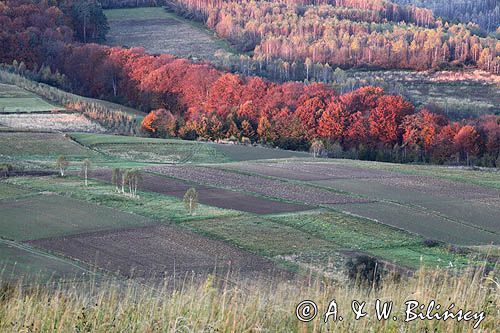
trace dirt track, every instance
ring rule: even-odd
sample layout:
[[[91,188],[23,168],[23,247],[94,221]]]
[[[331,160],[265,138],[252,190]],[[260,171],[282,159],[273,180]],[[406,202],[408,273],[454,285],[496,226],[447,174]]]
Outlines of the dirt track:
[[[110,272],[119,273],[127,277],[142,278],[159,278],[177,276],[184,276],[191,274],[206,274],[214,272],[218,274],[227,274],[228,270],[244,277],[255,277],[270,276],[276,273],[288,274],[277,268],[272,262],[220,241],[210,239],[176,226],[168,225],[157,226],[92,233],[30,241],[29,244],[62,254],[105,269]]]

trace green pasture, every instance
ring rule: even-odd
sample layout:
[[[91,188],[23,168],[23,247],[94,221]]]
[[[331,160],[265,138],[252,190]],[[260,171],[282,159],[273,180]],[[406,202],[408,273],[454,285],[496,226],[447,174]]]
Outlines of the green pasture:
[[[13,85],[3,84],[0,83],[0,112],[12,113],[21,112],[25,113],[40,112],[46,112],[56,110],[63,110],[64,108],[48,102],[36,95],[18,87]]]
[[[46,194],[23,199],[13,200],[0,200],[2,227],[0,231],[0,237],[20,241],[39,239],[60,236],[64,236],[86,232],[152,225],[150,220],[138,215],[125,213],[117,210],[108,208],[62,196]]]

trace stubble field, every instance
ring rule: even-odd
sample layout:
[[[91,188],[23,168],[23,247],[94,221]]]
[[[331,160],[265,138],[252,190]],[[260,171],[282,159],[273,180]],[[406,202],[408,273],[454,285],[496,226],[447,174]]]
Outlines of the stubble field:
[[[149,53],[156,54],[164,53],[171,54],[181,57],[209,60],[215,59],[215,53],[220,50],[224,51],[230,49],[228,43],[218,38],[211,32],[205,29],[200,25],[189,21],[167,12],[162,7],[156,7],[152,8],[114,9],[105,11],[111,29],[106,40],[109,45],[113,45],[145,48]]]

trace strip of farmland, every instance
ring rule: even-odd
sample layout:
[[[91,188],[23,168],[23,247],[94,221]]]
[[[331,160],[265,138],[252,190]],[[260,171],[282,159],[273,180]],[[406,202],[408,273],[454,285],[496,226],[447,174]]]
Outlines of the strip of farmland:
[[[246,277],[256,277],[281,271],[272,262],[217,240],[212,240],[189,231],[172,225],[163,225],[151,227],[83,234],[74,236],[50,238],[41,240],[31,241],[30,244],[74,258],[103,268],[111,272],[117,272],[128,277],[141,278],[160,278],[177,275],[183,278],[192,274],[206,274],[214,272],[224,275],[230,271]]]
[[[195,187],[198,193],[200,203],[221,208],[231,209],[258,214],[268,214],[301,211],[311,208],[304,205],[288,203],[257,197],[240,192],[232,191],[219,188],[195,184],[189,182],[177,180],[154,174],[143,174],[143,180],[141,184],[141,189],[172,196],[182,199],[188,188]],[[101,169],[92,173],[92,177],[109,182],[111,179],[111,170]]]
[[[370,202],[368,200],[352,196],[343,195],[326,190],[298,185],[277,180],[261,177],[236,173],[212,168],[191,166],[159,166],[147,168],[148,171],[163,174],[172,177],[195,182],[200,184],[241,191],[250,192],[269,197],[284,200],[299,202],[310,205],[340,204],[351,203]]]
[[[353,204],[333,205],[332,208],[371,219],[430,238],[457,244],[470,245],[500,243],[500,231],[498,200],[500,196],[500,191],[490,188],[426,176],[409,175],[401,173],[370,168],[352,167],[343,164],[299,161],[287,162],[266,161],[257,163],[233,163],[217,167],[257,175],[268,176],[303,182],[303,188],[312,185],[361,196],[372,202],[368,204]]]

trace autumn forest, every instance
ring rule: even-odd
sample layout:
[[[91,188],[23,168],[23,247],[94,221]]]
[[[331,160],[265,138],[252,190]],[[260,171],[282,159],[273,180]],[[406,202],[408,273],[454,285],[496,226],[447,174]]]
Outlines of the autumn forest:
[[[109,28],[98,2],[65,0],[55,1],[8,0],[0,2],[0,62],[8,65],[9,70],[78,94],[110,100],[136,107],[148,113],[142,124],[143,133],[156,137],[177,137],[194,140],[230,140],[264,144],[294,150],[306,150],[319,143],[334,156],[387,161],[407,162],[458,163],[498,167],[500,150],[500,116],[494,115],[454,122],[442,114],[416,107],[400,96],[388,94],[381,88],[368,86],[341,95],[326,83],[311,82],[309,72],[313,64],[343,68],[365,66],[381,68],[430,69],[442,66],[472,66],[496,75],[500,73],[500,42],[494,37],[474,34],[472,25],[449,23],[435,17],[432,10],[377,0],[273,1],[257,1],[179,0],[169,3],[170,8],[185,16],[201,21],[253,60],[263,63],[279,60],[284,73],[300,63],[306,73],[304,82],[273,82],[263,78],[228,72],[208,63],[177,58],[168,54],[152,55],[139,48],[108,47],[101,44]]]

